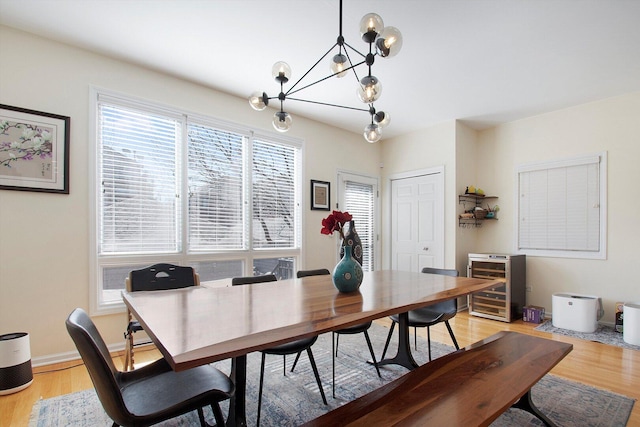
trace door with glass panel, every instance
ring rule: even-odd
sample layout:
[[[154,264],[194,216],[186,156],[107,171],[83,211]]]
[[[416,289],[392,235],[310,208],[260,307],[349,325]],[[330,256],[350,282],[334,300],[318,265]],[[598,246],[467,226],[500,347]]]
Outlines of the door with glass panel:
[[[378,247],[379,243],[378,232],[378,211],[379,207],[378,186],[378,182],[377,178],[346,173],[338,173],[338,205],[340,210],[349,212],[353,217],[355,228],[362,242],[363,254],[363,264],[362,266],[364,271],[374,271],[378,263]]]

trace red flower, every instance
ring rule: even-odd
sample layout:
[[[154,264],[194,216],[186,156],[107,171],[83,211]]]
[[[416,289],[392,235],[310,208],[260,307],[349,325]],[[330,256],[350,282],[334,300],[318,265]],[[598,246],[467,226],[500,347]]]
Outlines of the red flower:
[[[334,210],[328,217],[322,220],[322,225],[321,234],[329,235],[333,234],[334,231],[338,231],[341,237],[344,238],[343,227],[345,223],[352,220],[352,215],[347,212],[336,211]]]

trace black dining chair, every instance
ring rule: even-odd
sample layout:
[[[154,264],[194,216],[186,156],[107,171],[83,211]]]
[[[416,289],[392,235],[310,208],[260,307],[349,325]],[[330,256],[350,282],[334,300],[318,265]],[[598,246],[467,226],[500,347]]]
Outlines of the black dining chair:
[[[176,289],[199,285],[199,277],[192,267],[186,266],[180,266],[164,263],[160,263],[141,269],[131,271],[125,281],[125,288],[128,292],[143,291],[150,291]],[[138,320],[134,319],[132,314],[127,307],[128,322],[126,330],[124,335],[125,339],[125,354],[124,371],[134,369],[134,334],[144,329]]]
[[[328,405],[311,347],[317,340],[317,335],[309,338],[305,338],[289,342],[263,350],[261,350],[261,363],[258,402],[257,418],[256,425],[260,426],[260,420],[265,363],[267,354],[274,355],[283,355],[283,372],[286,377],[286,355],[296,354],[299,356],[302,351],[306,351],[324,404]],[[271,274],[266,275],[241,277],[232,278],[232,286],[272,282],[277,281],[276,275]],[[292,372],[298,359],[296,356],[296,360],[291,370]]]
[[[381,376],[374,352],[368,332],[368,329],[372,326],[372,321],[351,326],[338,330],[332,332],[332,391],[334,399],[335,397],[335,360],[338,354],[339,335],[349,335],[363,333],[372,358],[372,362],[380,378]],[[297,277],[299,278],[322,275],[329,275],[330,273],[328,269],[316,269],[314,270],[302,270],[297,272]]]
[[[202,408],[210,404],[217,426],[225,426],[225,421],[219,403],[233,396],[236,388],[228,376],[210,365],[201,366],[179,372],[174,372],[164,358],[130,372],[117,370],[106,346],[95,325],[84,310],[77,308],[69,316],[66,321],[66,328],[76,346],[87,369],[99,399],[106,413],[113,421],[113,426],[149,426],[197,410],[201,425],[207,426]]]
[[[421,308],[409,311],[408,314],[408,326],[414,328],[414,344],[417,349],[417,328],[422,327],[426,327],[427,331],[428,351],[429,361],[432,361],[430,337],[430,327],[439,323],[444,322],[456,349],[459,350],[459,346],[449,322],[457,313],[457,297],[449,300],[437,303]],[[426,267],[422,269],[422,273],[437,274],[457,277],[459,274],[457,270],[451,269],[443,269]],[[393,315],[389,317],[392,321],[381,359],[384,359],[388,347],[396,324],[399,323],[399,315]]]

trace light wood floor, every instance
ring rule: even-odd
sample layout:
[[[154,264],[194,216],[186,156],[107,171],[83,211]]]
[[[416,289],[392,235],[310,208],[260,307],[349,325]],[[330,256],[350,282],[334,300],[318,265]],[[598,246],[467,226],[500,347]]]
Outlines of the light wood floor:
[[[628,396],[640,400],[640,351],[627,349],[535,331],[535,325],[521,322],[505,323],[470,316],[466,313],[459,313],[451,322],[460,346],[468,345],[502,330],[510,330],[567,342],[574,345],[573,351],[551,372],[555,375]],[[60,395],[92,388],[91,382],[84,366],[77,361],[35,368],[33,385],[20,392],[0,397],[0,427],[20,427],[27,426],[32,406],[37,399],[54,397]],[[432,340],[451,345],[450,339],[443,325],[432,328]],[[136,363],[159,357],[159,353],[154,349],[148,350],[136,349]],[[640,426],[640,403],[636,402],[627,426]],[[123,354],[113,354],[117,366],[122,366]],[[388,320],[381,320],[380,323],[388,325]]]

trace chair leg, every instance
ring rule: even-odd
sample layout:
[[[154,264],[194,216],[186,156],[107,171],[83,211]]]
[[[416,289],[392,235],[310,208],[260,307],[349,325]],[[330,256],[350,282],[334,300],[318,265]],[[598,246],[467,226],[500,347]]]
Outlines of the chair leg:
[[[335,360],[337,351],[335,348],[335,334],[336,333],[332,332],[332,396],[335,400]]]
[[[307,353],[314,373],[324,404],[326,405],[328,404],[326,398],[317,368],[311,349],[312,348],[307,348]]]
[[[125,334],[125,355],[124,368],[123,366],[124,371],[128,371],[133,370],[133,335],[130,331]]]
[[[456,350],[459,350],[459,346],[457,341],[455,337],[449,322],[450,321],[446,320],[445,323],[446,326],[454,344]]]
[[[123,366],[123,370],[126,371],[130,370],[128,369],[130,357],[129,345],[128,338],[125,334],[125,358]]]
[[[365,329],[364,333],[365,339],[371,354],[374,366],[376,370],[379,377],[381,377],[381,376],[374,352],[370,338],[368,333]]]
[[[380,359],[378,360],[384,360],[384,358],[390,342],[395,326],[395,322],[392,322],[387,338],[382,355]]]
[[[298,352],[295,359],[291,369],[291,372],[293,372],[297,364],[301,354],[301,352]]]
[[[428,353],[429,361],[433,360],[432,359],[431,351],[430,338],[430,328],[431,327],[427,326],[427,331],[428,349]]]
[[[216,427],[224,427],[225,425],[225,421],[224,416],[218,403],[219,402],[216,402],[211,404],[212,411],[216,422]]]
[[[336,336],[335,354],[336,358],[338,354],[339,338],[340,334],[336,334],[334,333]]]
[[[133,370],[134,368],[134,344],[133,333],[129,333],[129,354],[130,352],[129,361],[129,370]]]
[[[414,347],[417,352],[417,329],[416,327],[412,328],[414,329]]]
[[[261,364],[260,378],[259,385],[258,406],[257,413],[257,417],[256,426],[258,426],[259,427],[260,423],[261,406],[262,400],[263,383],[264,377],[265,357],[266,357],[265,353],[262,353]]]
[[[201,427],[207,427],[207,423],[206,423],[204,415],[203,410],[202,408],[198,408],[197,411],[200,422]],[[213,410],[213,406],[212,404],[212,408]]]

